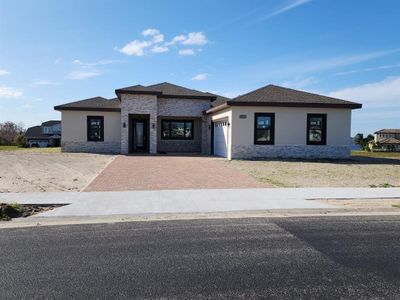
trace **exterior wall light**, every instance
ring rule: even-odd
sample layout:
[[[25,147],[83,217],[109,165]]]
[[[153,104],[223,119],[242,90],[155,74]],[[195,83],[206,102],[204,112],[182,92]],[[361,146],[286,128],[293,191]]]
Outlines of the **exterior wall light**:
[[[125,128],[126,128],[126,124],[127,123],[123,122],[122,127]]]

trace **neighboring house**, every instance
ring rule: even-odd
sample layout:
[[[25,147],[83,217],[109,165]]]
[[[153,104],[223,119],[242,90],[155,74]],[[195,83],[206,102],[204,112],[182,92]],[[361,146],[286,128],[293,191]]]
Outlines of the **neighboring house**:
[[[276,86],[269,85],[233,99],[186,88],[168,83],[161,83],[148,86],[137,85],[115,90],[117,98],[109,99],[97,97],[57,106],[54,108],[62,113],[62,150],[68,152],[133,153],[137,152],[160,153],[184,152],[210,154],[230,158],[282,157],[313,158],[347,158],[350,154],[351,110],[361,108],[362,104]]]
[[[36,126],[28,128],[25,135],[26,140],[26,144],[30,147],[47,147],[52,146],[50,147],[60,146],[61,134],[61,121],[53,120],[49,120],[51,121],[43,122],[40,126]]]
[[[400,150],[400,129],[382,129],[374,133],[374,140],[368,143],[371,150],[376,151],[392,151],[399,152]]]

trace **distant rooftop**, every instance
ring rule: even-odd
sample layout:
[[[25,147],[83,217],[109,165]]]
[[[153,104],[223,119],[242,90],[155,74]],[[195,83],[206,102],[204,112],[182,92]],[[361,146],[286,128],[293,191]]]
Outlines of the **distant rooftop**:
[[[400,134],[400,129],[382,129],[380,130],[375,132],[375,134]]]

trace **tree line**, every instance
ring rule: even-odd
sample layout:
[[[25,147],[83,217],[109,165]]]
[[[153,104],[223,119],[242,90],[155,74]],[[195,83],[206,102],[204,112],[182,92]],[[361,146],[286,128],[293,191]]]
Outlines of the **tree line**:
[[[26,131],[23,124],[21,123],[17,123],[19,124],[9,121],[5,121],[7,122],[0,123],[0,145],[11,146],[24,146],[25,142],[25,135]]]

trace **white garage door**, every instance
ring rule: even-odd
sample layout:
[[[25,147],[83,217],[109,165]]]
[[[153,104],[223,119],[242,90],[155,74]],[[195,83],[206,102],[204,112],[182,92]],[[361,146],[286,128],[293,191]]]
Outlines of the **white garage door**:
[[[228,137],[228,122],[226,121],[219,121],[214,123],[214,155],[223,157],[227,157]]]

